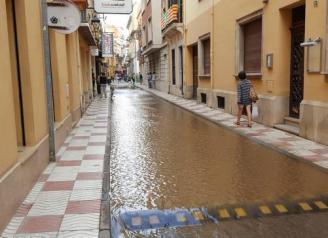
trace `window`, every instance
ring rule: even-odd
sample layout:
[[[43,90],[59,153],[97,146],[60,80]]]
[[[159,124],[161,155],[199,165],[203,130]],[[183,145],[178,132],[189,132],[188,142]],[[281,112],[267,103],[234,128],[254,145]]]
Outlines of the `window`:
[[[223,109],[225,109],[225,97],[219,96],[217,96],[218,108]]]
[[[175,49],[172,49],[172,84],[175,85],[176,83],[176,66],[175,53]]]
[[[238,74],[241,70],[245,70],[249,76],[256,77],[261,77],[262,55],[262,10],[249,16],[245,17],[237,22],[236,34],[237,38],[236,47],[236,62],[235,73]]]
[[[244,70],[248,73],[260,73],[261,71],[261,63],[262,29],[262,19],[258,19],[243,26],[244,36]]]
[[[179,70],[180,74],[179,74],[181,85],[181,89],[183,94],[183,76],[184,78],[183,69],[183,63],[184,65],[183,56],[183,47],[181,46],[179,46],[179,60],[180,58],[179,66]]]
[[[207,76],[204,78],[208,78],[208,77],[211,73],[211,57],[210,53],[211,47],[211,42],[209,37],[208,36],[204,37],[206,38],[200,39],[199,48],[199,59],[198,57],[199,63],[199,75],[202,76]]]
[[[207,95],[205,93],[201,93],[201,102],[205,104],[207,103]]]
[[[147,31],[145,26],[143,26],[142,35],[142,46],[146,46],[148,41],[147,38]]]
[[[211,67],[210,62],[211,64],[210,55],[210,39],[207,39],[203,41],[204,55],[203,53],[204,61],[204,75],[210,75]]]
[[[148,36],[147,40],[147,43],[150,43],[152,40],[152,19],[150,18],[148,19],[147,32],[147,38]]]

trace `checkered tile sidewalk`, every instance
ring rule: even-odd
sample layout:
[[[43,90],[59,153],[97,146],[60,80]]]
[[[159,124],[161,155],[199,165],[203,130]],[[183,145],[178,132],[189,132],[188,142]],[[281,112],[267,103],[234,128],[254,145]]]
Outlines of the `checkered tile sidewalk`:
[[[220,125],[235,131],[242,135],[243,135],[260,143],[268,146],[288,155],[316,165],[322,168],[328,169],[328,146],[323,145],[276,129],[262,125],[258,123],[254,123],[252,128],[248,128],[246,120],[242,120],[242,126],[235,126],[236,117],[217,109],[212,109],[203,104],[199,104],[195,101],[186,99],[155,90],[146,88],[145,86],[141,86],[141,88],[156,95],[185,109],[193,112]]]
[[[98,237],[99,229],[100,208],[102,191],[102,177],[105,148],[107,136],[108,110],[108,100],[102,99],[96,99],[89,108],[86,113],[75,128],[74,128],[57,155],[57,162],[49,164],[42,174],[32,190],[21,205],[5,230],[1,237],[9,238],[12,237],[80,237]]]

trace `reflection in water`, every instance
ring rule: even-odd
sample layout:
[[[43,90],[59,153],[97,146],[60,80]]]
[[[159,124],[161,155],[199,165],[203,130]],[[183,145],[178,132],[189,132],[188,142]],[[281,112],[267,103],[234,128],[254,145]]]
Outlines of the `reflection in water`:
[[[294,160],[253,142],[230,131],[213,124],[162,100],[155,98],[147,93],[139,90],[118,90],[112,106],[112,120],[111,177],[111,206],[112,214],[116,214],[122,209],[163,209],[205,207],[211,207],[224,204],[249,203],[264,201],[275,201],[281,199],[295,199],[328,194],[327,181],[328,175],[301,162]]]

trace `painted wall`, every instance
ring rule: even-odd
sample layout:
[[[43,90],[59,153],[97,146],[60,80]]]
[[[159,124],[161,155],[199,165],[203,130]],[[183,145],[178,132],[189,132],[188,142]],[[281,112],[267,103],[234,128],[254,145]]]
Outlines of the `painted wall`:
[[[52,68],[53,86],[53,90],[55,110],[55,122],[61,122],[66,118],[70,112],[69,87],[69,77],[67,57],[66,36],[63,34],[57,33],[53,30],[50,30],[50,40],[51,60]]]
[[[235,71],[236,35],[236,25],[238,20],[256,11],[263,10],[263,16],[262,21],[263,25],[262,66],[262,78],[257,80],[253,80],[257,90],[261,95],[289,96],[290,68],[290,43],[291,41],[289,29],[291,25],[291,9],[296,6],[301,4],[305,1],[289,0],[270,1],[268,4],[264,4],[260,1],[236,0],[237,1],[222,0],[215,5],[214,12],[214,46],[213,50],[214,54],[214,89],[235,91],[237,82],[234,77]],[[306,0],[306,38],[315,38],[319,36],[325,39],[325,27],[326,1],[321,1],[318,8],[313,8],[313,1]],[[323,76],[318,74],[312,75],[305,72],[305,99],[323,101],[328,99],[327,93],[328,85]],[[273,69],[266,68],[265,61],[266,55],[272,53],[274,56],[274,64]]]
[[[72,113],[79,109],[81,105],[80,99],[80,95],[82,94],[80,86],[79,69],[80,65],[79,63],[80,61],[78,55],[79,48],[78,31],[73,33],[66,36],[67,54],[69,82],[70,108]]]
[[[185,83],[187,87],[193,85],[192,51],[191,47],[198,44],[199,38],[207,34],[212,34],[212,8],[214,5],[214,1],[208,1],[188,0],[185,4],[185,43],[186,47],[184,52],[185,56]],[[206,79],[204,80],[199,80],[198,87],[210,89],[211,87],[211,79]]]
[[[34,145],[47,135],[47,127],[46,98],[44,77],[45,75],[44,68],[43,47],[42,49],[43,41],[41,23],[41,6],[39,1],[35,0],[23,0],[21,1],[16,1],[16,15],[21,17],[17,17],[18,49],[19,47],[21,77],[23,90],[23,100],[27,145]]]
[[[17,156],[16,131],[15,116],[13,94],[12,75],[10,61],[8,60],[10,57],[9,45],[8,30],[7,21],[6,4],[6,0],[0,0],[0,43],[0,68],[1,76],[0,99],[0,130],[2,135],[7,135],[0,137],[0,177],[16,162]]]
[[[328,10],[328,2],[323,0],[320,4],[318,8],[312,7],[312,1],[307,1],[308,6],[306,10],[306,17],[307,17],[305,37],[306,39],[310,38],[314,39],[320,36],[324,41],[328,41],[327,36],[328,26],[325,24],[328,24],[327,20]],[[305,86],[304,99],[307,100],[326,102],[328,103],[328,81],[324,75],[306,73],[305,78]],[[327,52],[324,48],[322,53]],[[328,47],[328,45],[324,45],[323,48]],[[326,56],[328,58],[328,52]]]

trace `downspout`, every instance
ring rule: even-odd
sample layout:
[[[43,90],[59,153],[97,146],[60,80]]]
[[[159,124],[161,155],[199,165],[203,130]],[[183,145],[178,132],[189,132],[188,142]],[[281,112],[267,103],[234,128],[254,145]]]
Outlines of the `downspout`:
[[[214,82],[214,28],[214,0],[212,0],[212,10],[211,14],[212,22],[212,29],[210,41],[211,45],[211,55],[210,53],[211,61],[211,95],[212,93],[211,102],[212,105],[209,106],[213,107],[213,101],[212,103],[213,98]]]
[[[183,74],[182,81],[182,97],[185,98],[185,93],[187,86],[187,80],[185,80],[186,76],[186,63],[185,63],[187,58],[186,55],[187,50],[186,41],[186,33],[185,29],[186,19],[185,17],[186,13],[186,1],[184,0],[182,0],[183,7],[182,9],[183,17],[182,19],[183,23],[183,27],[182,32],[183,30],[182,37],[183,35],[182,43],[183,41],[182,50],[182,59],[183,57],[182,64],[182,76]]]
[[[41,0],[42,2],[42,20],[43,28],[43,45],[44,49],[45,69],[45,81],[46,85],[47,103],[48,124],[49,142],[49,157],[51,162],[54,162],[56,160],[55,155],[55,137],[54,114],[53,101],[52,82],[51,61],[50,57],[50,53],[49,34],[48,27],[47,4],[47,0]]]

